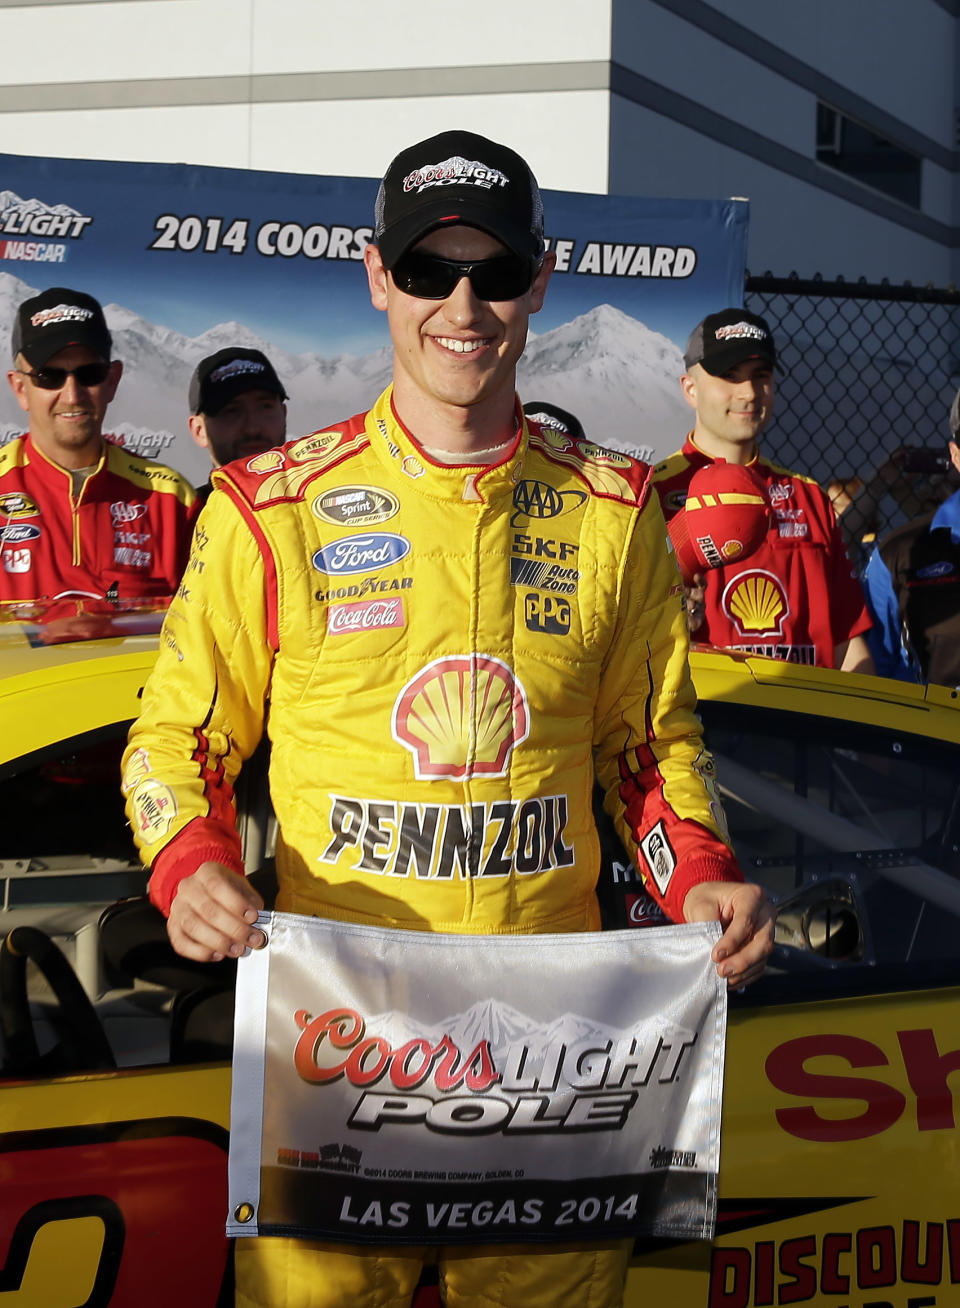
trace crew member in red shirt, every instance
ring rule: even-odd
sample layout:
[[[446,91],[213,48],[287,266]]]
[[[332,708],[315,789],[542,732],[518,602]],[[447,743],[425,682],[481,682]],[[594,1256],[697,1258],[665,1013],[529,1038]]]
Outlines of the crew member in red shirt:
[[[697,419],[683,447],[657,466],[653,478],[667,521],[682,508],[693,473],[718,459],[750,467],[766,486],[772,522],[765,543],[743,560],[712,569],[694,590],[690,608],[691,630],[701,642],[795,662],[869,673],[875,670],[864,635],[871,624],[860,585],[854,574],[828,496],[814,480],[775,464],[758,453],[758,439],[773,417],[775,344],[766,320],[738,307],[708,315],[694,330],[687,342],[681,388]]]
[[[104,438],[102,428],[107,408],[116,394],[123,364],[112,358],[112,340],[99,302],[84,293],[57,286],[21,303],[12,332],[13,367],[7,374],[11,388],[29,420],[29,431],[0,449],[0,603],[38,603],[47,617],[171,595],[176,591],[187,557],[198,502],[192,486],[176,471],[125,450]]]

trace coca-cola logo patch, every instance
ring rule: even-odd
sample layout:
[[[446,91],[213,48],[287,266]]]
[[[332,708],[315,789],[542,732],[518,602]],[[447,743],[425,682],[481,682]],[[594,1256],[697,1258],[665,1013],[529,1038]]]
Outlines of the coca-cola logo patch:
[[[407,624],[402,597],[383,599],[376,599],[332,606],[328,618],[328,630],[331,636],[390,628],[402,628]]]

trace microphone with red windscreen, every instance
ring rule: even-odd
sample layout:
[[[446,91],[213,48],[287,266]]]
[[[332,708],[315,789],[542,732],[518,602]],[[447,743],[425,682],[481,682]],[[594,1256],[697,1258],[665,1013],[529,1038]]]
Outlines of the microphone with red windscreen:
[[[685,584],[690,584],[694,574],[743,560],[757,549],[766,536],[770,521],[765,487],[759,477],[747,467],[718,459],[697,471],[691,479],[684,506],[670,521],[668,530]]]

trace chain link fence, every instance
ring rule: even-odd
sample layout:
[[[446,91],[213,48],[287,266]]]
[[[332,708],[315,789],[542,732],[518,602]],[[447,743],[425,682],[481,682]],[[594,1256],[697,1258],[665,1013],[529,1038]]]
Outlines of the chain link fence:
[[[947,473],[948,415],[960,374],[960,291],[815,279],[777,278],[767,274],[745,280],[745,305],[768,321],[776,339],[782,371],[777,380],[775,420],[762,439],[765,455],[814,477],[825,487],[836,478],[860,493],[866,531],[882,533],[900,521],[933,508],[953,487]],[[908,471],[912,465],[936,458],[943,460],[943,471]],[[905,455],[906,450],[928,449],[927,457]]]

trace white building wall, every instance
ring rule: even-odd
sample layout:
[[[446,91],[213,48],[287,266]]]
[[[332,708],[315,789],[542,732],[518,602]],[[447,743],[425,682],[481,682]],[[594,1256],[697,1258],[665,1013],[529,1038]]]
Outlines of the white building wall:
[[[184,163],[377,177],[393,153],[414,139],[457,125],[506,140],[527,156],[544,187],[665,196],[748,196],[751,201],[750,270],[945,283],[960,280],[960,162],[954,137],[959,0],[807,0],[795,5],[760,0],[490,0],[468,13],[444,0],[371,0],[354,8],[317,0],[0,0],[0,47],[7,51],[0,87],[0,152]],[[815,159],[816,104],[819,97],[924,157],[922,202],[919,211],[822,167]]]

